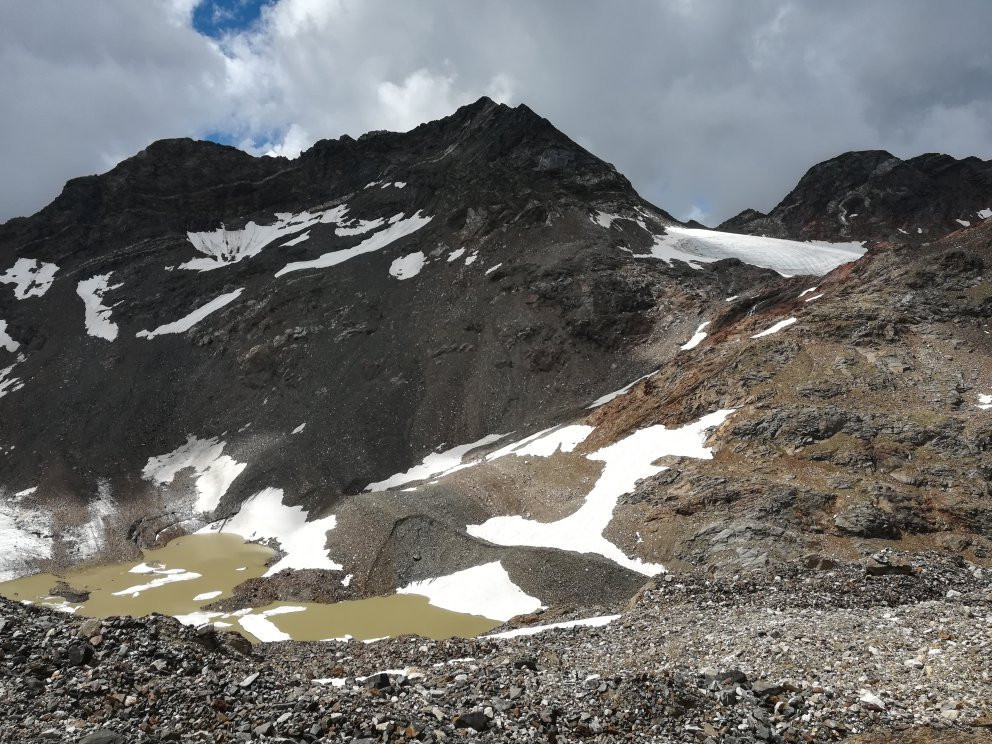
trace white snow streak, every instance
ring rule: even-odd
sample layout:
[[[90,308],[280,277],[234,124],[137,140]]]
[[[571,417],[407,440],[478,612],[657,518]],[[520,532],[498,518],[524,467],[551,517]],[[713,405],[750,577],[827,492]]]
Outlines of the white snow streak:
[[[118,326],[110,320],[113,307],[102,304],[104,295],[112,290],[120,288],[123,284],[109,285],[111,273],[94,276],[78,283],[76,291],[78,295],[84,302],[85,313],[84,318],[86,330],[89,335],[110,341],[114,341],[118,334]]]
[[[365,487],[365,491],[374,492],[379,492],[412,482],[426,480],[435,476],[445,475],[453,471],[461,465],[464,455],[473,450],[502,439],[505,435],[496,434],[486,436],[474,442],[457,446],[441,452],[435,452],[426,456],[420,464],[413,467],[403,473],[398,473],[383,481],[372,483]]]
[[[456,260],[460,257],[465,253],[465,248],[458,248],[451,252],[447,258],[447,262],[450,263]]]
[[[201,529],[200,533],[218,532],[238,534],[248,541],[272,539],[277,541],[286,555],[270,568],[264,576],[270,576],[284,569],[317,569],[340,570],[342,565],[331,560],[325,547],[327,533],[335,528],[337,518],[333,515],[312,521],[307,521],[309,514],[300,506],[287,506],[282,503],[283,489],[266,488],[247,500],[236,515]]]
[[[958,219],[954,220],[964,227],[969,227],[971,226],[971,222],[966,220],[960,219]]]
[[[542,608],[540,600],[525,593],[513,583],[500,562],[495,561],[440,577],[412,583],[396,590],[398,594],[414,594],[426,596],[432,605],[455,612],[478,615],[497,620],[505,621],[515,616],[532,612]]]
[[[290,263],[276,273],[277,277],[291,272],[309,269],[326,268],[334,266],[357,256],[378,250],[401,238],[411,234],[427,224],[433,219],[429,216],[423,217],[419,211],[405,220],[402,213],[391,218],[389,226],[373,234],[354,247],[326,253],[315,259]]]
[[[53,283],[55,274],[60,268],[52,263],[40,262],[36,259],[19,258],[12,267],[0,276],[0,283],[14,284],[14,294],[17,299],[21,300],[31,297],[39,297],[44,295]]]
[[[291,636],[277,628],[268,618],[277,615],[305,611],[306,607],[296,606],[281,606],[253,614],[242,615],[238,620],[239,624],[261,642],[291,641]]]
[[[709,320],[699,325],[694,334],[687,342],[680,347],[680,350],[690,350],[696,347],[705,339],[708,334],[704,332],[704,328],[709,324]]]
[[[153,331],[143,330],[138,332],[136,336],[151,339],[158,335],[185,333],[196,324],[214,312],[222,308],[236,299],[242,294],[245,288],[240,288],[232,292],[223,294],[180,319],[171,323],[160,326]]]
[[[584,503],[575,513],[557,522],[546,523],[517,516],[495,517],[480,525],[469,525],[466,530],[472,535],[499,545],[549,547],[583,553],[588,552],[599,554],[623,566],[647,575],[654,575],[664,570],[661,565],[648,563],[629,557],[601,534],[610,523],[619,497],[632,491],[639,480],[664,471],[666,467],[652,464],[659,458],[668,455],[710,459],[713,453],[704,444],[708,430],[721,424],[733,411],[728,409],[718,411],[673,431],[659,425],[642,429],[613,444],[587,455],[587,459],[605,462],[603,471]]]
[[[606,394],[587,406],[587,410],[597,408],[627,393],[640,382],[653,376],[658,370],[655,371],[638,378],[617,391]]]
[[[776,323],[767,329],[751,336],[751,338],[762,338],[774,334],[783,329],[797,322],[797,318],[792,317]]]
[[[985,410],[992,409],[992,395],[988,394],[978,394],[978,403],[975,405],[980,409]]]
[[[489,268],[485,271],[485,275],[487,275],[495,271],[500,268],[503,264],[501,262]]]

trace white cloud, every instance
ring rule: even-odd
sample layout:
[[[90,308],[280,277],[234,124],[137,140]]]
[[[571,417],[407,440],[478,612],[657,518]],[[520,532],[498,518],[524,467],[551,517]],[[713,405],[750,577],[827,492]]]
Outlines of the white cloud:
[[[12,104],[0,123],[0,164],[6,177],[0,185],[0,219],[35,210],[57,193],[65,179],[105,169],[159,137],[225,132],[251,152],[293,155],[321,137],[357,136],[370,129],[407,129],[485,94],[508,103],[524,102],[626,174],[645,197],[683,217],[691,214],[703,194],[710,218],[717,221],[747,206],[769,209],[813,163],[848,149],[886,148],[903,157],[930,150],[992,157],[992,65],[985,36],[992,19],[992,5],[980,0],[938,6],[919,0],[840,1],[802,4],[773,0],[568,5],[507,0],[442,0],[428,5],[377,0],[278,0],[247,30],[215,41],[196,34],[190,26],[195,0],[38,0],[0,5],[0,96]]]

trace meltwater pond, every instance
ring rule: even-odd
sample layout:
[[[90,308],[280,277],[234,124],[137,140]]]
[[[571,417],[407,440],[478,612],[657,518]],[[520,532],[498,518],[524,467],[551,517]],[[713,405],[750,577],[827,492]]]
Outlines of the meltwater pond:
[[[55,574],[40,574],[0,583],[0,595],[10,599],[31,602],[86,616],[128,615],[137,617],[157,613],[174,616],[189,624],[215,623],[218,627],[239,632],[257,641],[300,640],[316,641],[349,637],[364,640],[411,633],[437,639],[455,636],[470,637],[488,631],[500,622],[471,614],[457,613],[430,605],[425,596],[402,594],[328,604],[282,602],[228,613],[206,610],[206,606],[232,595],[235,587],[247,579],[262,576],[274,552],[264,546],[248,543],[235,534],[216,534],[197,534],[175,539],[163,548],[145,551],[145,561],[79,568]],[[50,592],[61,581],[90,596],[86,601],[72,602]]]

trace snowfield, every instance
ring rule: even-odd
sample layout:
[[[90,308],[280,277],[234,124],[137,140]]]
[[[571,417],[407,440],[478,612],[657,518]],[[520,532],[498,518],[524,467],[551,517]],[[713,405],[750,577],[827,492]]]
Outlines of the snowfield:
[[[186,443],[167,454],[149,458],[142,472],[142,478],[158,485],[170,484],[177,473],[188,468],[192,470],[196,485],[197,495],[195,506],[196,511],[202,513],[212,512],[217,506],[229,487],[248,464],[240,463],[223,453],[226,443],[216,438],[202,439],[189,435]]]
[[[36,259],[19,258],[12,267],[0,276],[0,283],[14,284],[14,296],[19,300],[35,297],[42,297],[48,290],[54,281],[54,275],[59,270],[58,266],[52,263],[40,262]]]
[[[240,510],[235,516],[204,527],[199,533],[231,533],[239,535],[247,541],[272,539],[278,541],[280,548],[287,554],[265,572],[265,576],[271,576],[286,568],[340,570],[343,566],[330,559],[325,546],[327,533],[335,528],[337,519],[334,515],[307,522],[309,514],[301,507],[283,505],[283,489],[266,488],[245,501]]]
[[[417,252],[404,256],[398,258],[393,261],[389,269],[389,274],[398,280],[404,280],[412,278],[418,275],[423,268],[426,262],[426,257],[422,252],[418,251]]]
[[[76,291],[78,295],[84,302],[85,312],[84,318],[86,330],[88,335],[113,341],[118,337],[118,326],[111,320],[112,306],[103,305],[103,298],[106,293],[124,286],[121,284],[109,285],[111,273],[95,276],[79,282]]]
[[[652,464],[659,458],[670,455],[709,459],[713,454],[704,444],[709,429],[721,425],[733,411],[728,409],[717,411],[674,431],[658,425],[642,429],[613,444],[587,455],[588,459],[605,463],[602,473],[580,508],[570,516],[555,522],[546,523],[518,516],[493,517],[481,525],[469,525],[466,530],[471,535],[499,545],[547,547],[582,553],[596,553],[644,575],[656,575],[664,570],[663,566],[628,557],[622,550],[605,538],[602,534],[610,522],[619,497],[632,491],[639,480],[664,471],[667,467]]]
[[[12,353],[16,352],[19,347],[19,343],[12,338],[7,331],[7,322],[4,320],[0,320],[0,347]]]
[[[34,571],[33,561],[50,558],[52,554],[51,516],[46,512],[38,511],[20,503],[22,495],[29,495],[34,491],[29,489],[9,499],[5,495],[0,504],[0,581],[8,581]]]
[[[199,271],[209,271],[233,264],[258,254],[269,245],[286,236],[308,230],[318,224],[339,224],[348,212],[347,205],[340,205],[331,209],[316,213],[304,212],[297,214],[276,213],[276,222],[270,225],[259,225],[250,220],[242,229],[229,230],[224,226],[212,231],[187,233],[188,241],[205,257],[195,258],[183,264],[178,268]],[[297,245],[308,238],[309,232],[304,233],[283,245]]]
[[[479,615],[496,620],[505,621],[517,615],[531,613],[543,607],[540,600],[525,593],[513,583],[500,562],[496,561],[437,578],[414,582],[397,590],[397,594],[414,594],[426,596],[431,605],[456,612]]]
[[[853,261],[864,255],[866,249],[860,242],[832,243],[820,241],[805,242],[698,229],[668,226],[665,235],[657,236],[648,256],[637,256],[644,258],[649,257],[663,260],[670,264],[674,260],[682,261],[697,269],[699,264],[734,258],[755,266],[771,269],[785,276],[806,275],[823,275],[843,264]]]

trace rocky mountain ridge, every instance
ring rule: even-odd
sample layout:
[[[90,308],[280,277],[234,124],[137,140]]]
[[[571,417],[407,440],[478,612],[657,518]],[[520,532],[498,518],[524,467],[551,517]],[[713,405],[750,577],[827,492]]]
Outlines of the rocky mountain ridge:
[[[846,239],[899,242],[930,242],[948,233],[992,217],[992,162],[973,157],[958,159],[942,154],[930,153],[903,160],[881,149],[846,153],[813,166],[786,197],[767,214],[749,209],[722,223],[717,229],[751,234],[811,240],[831,240]]]

